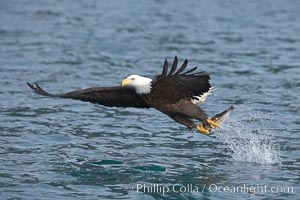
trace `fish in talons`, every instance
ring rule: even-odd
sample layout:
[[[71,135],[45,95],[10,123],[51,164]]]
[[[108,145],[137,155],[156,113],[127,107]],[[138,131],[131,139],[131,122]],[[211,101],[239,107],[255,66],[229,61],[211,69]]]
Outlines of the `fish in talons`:
[[[222,112],[217,114],[213,117],[211,118],[207,118],[207,121],[204,123],[199,124],[199,127],[198,125],[197,130],[201,133],[205,135],[213,135],[212,129],[216,129],[214,128],[218,127],[220,128],[222,123],[227,119],[230,113],[234,108],[232,105],[231,107],[230,107]]]

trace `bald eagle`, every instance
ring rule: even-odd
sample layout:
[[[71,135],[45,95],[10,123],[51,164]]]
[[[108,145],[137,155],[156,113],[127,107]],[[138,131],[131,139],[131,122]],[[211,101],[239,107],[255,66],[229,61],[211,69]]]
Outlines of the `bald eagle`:
[[[131,75],[124,79],[121,86],[107,87],[95,87],[79,90],[77,90],[62,94],[51,94],[42,89],[37,83],[27,83],[28,86],[38,94],[50,97],[66,98],[95,103],[110,107],[124,107],[147,108],[153,108],[167,115],[177,122],[191,129],[197,129],[201,134],[209,135],[211,130],[216,127],[220,127],[220,122],[218,117],[209,118],[208,115],[197,105],[204,103],[206,98],[216,89],[209,84],[209,75],[202,72],[195,72],[197,66],[185,72],[188,62],[187,58],[177,71],[178,59],[176,55],[170,70],[168,70],[168,62],[165,58],[162,73],[156,76],[153,79],[137,75]],[[199,120],[200,124],[196,125],[193,120]]]

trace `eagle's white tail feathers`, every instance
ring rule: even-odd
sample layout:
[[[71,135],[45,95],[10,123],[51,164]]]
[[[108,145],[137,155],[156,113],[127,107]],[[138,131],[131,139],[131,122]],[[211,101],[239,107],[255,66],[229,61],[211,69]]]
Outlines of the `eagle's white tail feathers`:
[[[210,87],[208,91],[199,96],[193,96],[193,100],[192,98],[191,101],[193,104],[200,104],[204,103],[207,97],[212,94],[212,92],[216,90],[218,88],[214,87]]]

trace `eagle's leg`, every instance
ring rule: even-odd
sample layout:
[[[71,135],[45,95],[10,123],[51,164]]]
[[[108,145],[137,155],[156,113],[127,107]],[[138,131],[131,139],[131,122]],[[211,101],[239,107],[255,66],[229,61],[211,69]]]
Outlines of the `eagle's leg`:
[[[195,128],[196,128],[196,126],[193,121],[186,116],[179,114],[175,114],[173,115],[169,115],[172,119],[181,124],[185,126],[190,129]]]
[[[201,121],[202,123],[201,122],[198,126],[196,125],[193,127],[201,133],[207,135],[209,135],[210,131],[216,127],[220,127],[221,126],[217,123],[217,119],[213,117],[214,118],[209,118],[207,115],[200,107],[194,105],[194,104],[192,105],[188,105],[191,107],[187,107],[185,104],[185,108],[181,110],[182,112],[183,110],[184,114],[190,118],[196,119]]]

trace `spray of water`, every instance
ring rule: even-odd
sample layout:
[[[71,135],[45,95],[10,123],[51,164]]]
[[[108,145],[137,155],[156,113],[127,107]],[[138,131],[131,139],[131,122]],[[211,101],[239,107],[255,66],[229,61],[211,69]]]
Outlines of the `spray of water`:
[[[281,165],[280,158],[280,151],[279,146],[275,144],[270,129],[267,129],[271,121],[270,117],[265,117],[261,114],[257,113],[247,113],[247,116],[239,117],[239,119],[235,119],[230,116],[230,120],[226,121],[221,131],[215,135],[216,137],[225,143],[228,147],[234,160],[238,161],[254,163],[266,165]]]

